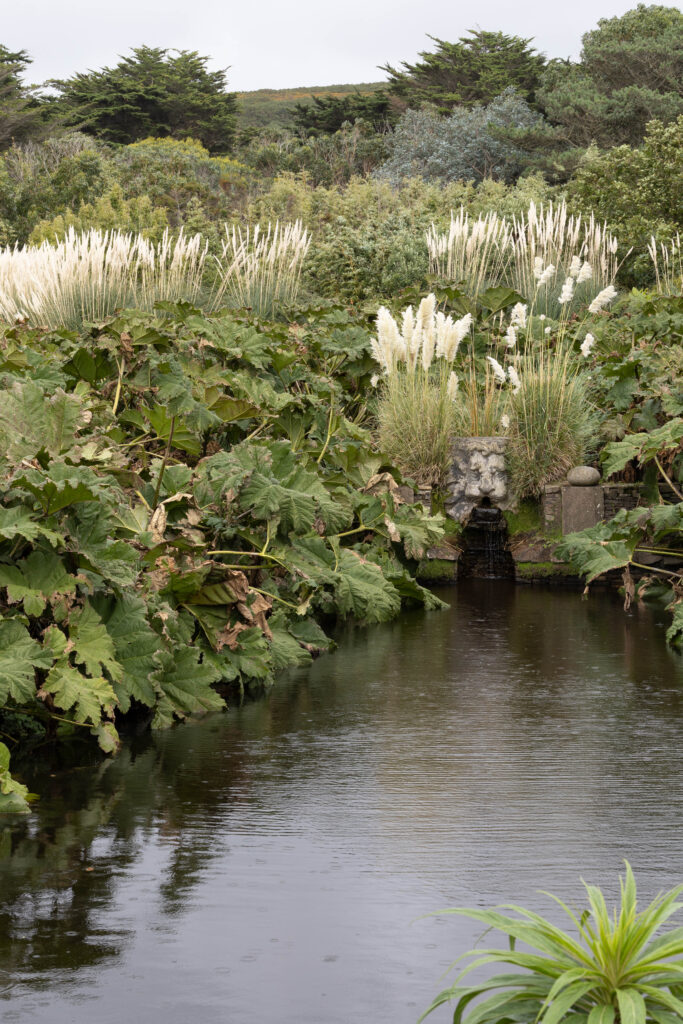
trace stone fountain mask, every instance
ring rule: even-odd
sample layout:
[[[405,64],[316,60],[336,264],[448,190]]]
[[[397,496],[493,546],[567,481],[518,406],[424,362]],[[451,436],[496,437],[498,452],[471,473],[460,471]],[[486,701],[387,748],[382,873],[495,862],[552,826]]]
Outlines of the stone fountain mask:
[[[446,502],[446,510],[451,517],[461,522],[467,518],[473,509],[487,498],[490,505],[503,509],[508,507],[508,483],[504,457],[506,439],[498,437],[455,438],[452,448],[452,462],[448,482],[448,496]]]

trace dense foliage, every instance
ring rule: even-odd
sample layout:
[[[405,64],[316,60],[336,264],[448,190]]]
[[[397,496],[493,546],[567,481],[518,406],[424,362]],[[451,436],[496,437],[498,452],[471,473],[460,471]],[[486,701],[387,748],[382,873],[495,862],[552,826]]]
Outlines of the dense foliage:
[[[380,131],[396,121],[397,115],[388,95],[383,89],[367,94],[358,93],[341,96],[312,96],[310,103],[295,103],[293,121],[296,126],[307,134],[332,134],[340,130],[345,123],[360,120],[369,122],[375,130]]]
[[[13,52],[6,47],[0,44],[0,151],[4,150],[13,142],[20,142],[36,136],[40,133],[43,122],[42,114],[37,99],[25,85],[22,79],[27,68],[31,62],[28,53],[24,50]]]
[[[593,143],[605,147],[624,144],[637,146],[643,138],[648,122],[656,119],[668,124],[683,112],[683,13],[676,8],[641,4],[619,17],[599,20],[598,28],[584,35],[580,61],[576,64],[552,62],[545,73],[537,98],[550,121],[561,126],[571,141],[578,146],[587,146]]]
[[[447,118],[425,111],[410,110],[402,116],[390,141],[390,156],[378,173],[395,183],[403,179],[420,176],[429,181],[471,180],[477,182],[486,178],[510,182],[518,177],[526,162],[526,154],[505,134],[505,130],[534,129],[541,117],[510,87],[486,106],[477,106],[470,109],[460,106],[455,108]]]
[[[574,462],[602,454],[604,476],[625,468],[643,480],[643,508],[565,542],[564,553],[587,578],[622,572],[628,601],[650,595],[672,611],[671,641],[683,638],[681,552],[683,372],[681,117],[679,11],[642,6],[586,35],[580,63],[546,62],[524,39],[478,31],[390,74],[392,96],[374,88],[301,100],[288,122],[237,133],[235,100],[198,53],[140,47],[117,66],[65,79],[52,100],[23,86],[28,55],[0,48],[0,293],[5,320],[0,343],[0,736],[10,744],[60,734],[94,734],[105,751],[117,748],[119,726],[135,716],[162,726],[220,704],[227,689],[258,690],[279,670],[329,647],[328,628],[339,615],[370,623],[395,616],[404,602],[437,603],[413,578],[416,561],[441,537],[442,521],[405,500],[401,470],[415,483],[442,483],[448,468],[450,434],[505,433],[519,493],[536,496]],[[458,364],[424,359],[421,372],[372,381],[371,326],[381,305],[404,317],[432,293],[436,303],[422,325],[427,339],[470,318]],[[0,745],[0,809],[26,808],[27,793],[9,774],[7,746]],[[617,290],[635,285],[659,291],[634,291],[616,303]],[[391,336],[405,343],[405,318]]]
[[[145,712],[159,728],[192,714],[223,706],[216,684],[251,689],[268,685],[276,669],[309,661],[311,654],[331,646],[320,624],[348,614],[361,622],[379,622],[396,614],[405,600],[436,607],[440,603],[414,582],[408,569],[442,533],[440,520],[401,502],[395,480],[372,451],[367,433],[357,422],[364,401],[357,385],[370,368],[368,335],[340,312],[314,313],[295,326],[257,325],[226,314],[210,320],[188,305],[168,308],[160,317],[129,313],[83,334],[17,328],[6,332],[1,366],[0,431],[3,452],[0,563],[0,713],[30,715],[47,730],[90,729],[106,752],[116,749],[120,716]]]
[[[52,83],[59,93],[54,106],[67,122],[107,142],[130,143],[152,135],[199,139],[209,150],[219,154],[228,152],[232,146],[236,125],[236,98],[225,90],[225,71],[208,71],[206,58],[193,51],[173,51],[141,45],[114,67],[79,74]]]
[[[436,44],[436,51],[419,53],[422,59],[413,64],[403,61],[399,70],[388,64],[381,68],[389,74],[389,91],[411,107],[429,104],[445,115],[455,107],[490,103],[507,88],[513,88],[528,102],[533,104],[536,88],[546,62],[545,58],[528,45],[532,40],[504,34],[476,29],[454,43],[431,37]]]

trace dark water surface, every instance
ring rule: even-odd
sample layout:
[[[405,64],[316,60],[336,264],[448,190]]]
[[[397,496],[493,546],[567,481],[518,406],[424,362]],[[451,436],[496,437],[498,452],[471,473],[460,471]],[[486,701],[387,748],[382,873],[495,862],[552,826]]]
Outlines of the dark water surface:
[[[406,615],[399,623],[343,634],[337,652],[280,681],[268,699],[159,736],[133,741],[117,759],[54,772],[43,770],[27,781],[44,796],[31,817],[0,829],[0,1020],[38,1024],[412,1024],[440,987],[442,971],[479,936],[480,927],[457,918],[419,918],[422,914],[452,905],[486,905],[511,899],[548,911],[541,887],[580,902],[580,874],[614,892],[622,858],[629,857],[645,897],[683,880],[683,672],[680,659],[665,648],[661,618],[641,609],[626,617],[612,596],[592,597],[480,580],[447,592],[450,612]]]

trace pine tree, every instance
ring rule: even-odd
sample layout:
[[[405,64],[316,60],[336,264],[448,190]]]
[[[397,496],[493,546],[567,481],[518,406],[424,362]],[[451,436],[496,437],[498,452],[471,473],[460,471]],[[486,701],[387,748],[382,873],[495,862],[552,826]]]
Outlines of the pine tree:
[[[71,78],[50,83],[60,92],[56,105],[68,123],[107,142],[126,144],[148,137],[196,138],[212,153],[222,154],[230,152],[236,129],[236,98],[225,90],[225,70],[210,72],[207,68],[208,57],[202,57],[195,51],[174,51],[143,46],[135,49],[115,67],[78,74]]]
[[[620,17],[600,20],[596,29],[584,35],[580,62],[576,64],[561,61],[553,62],[548,68],[538,92],[538,98],[550,121],[562,128],[567,139],[573,144],[585,147],[595,142],[600,148],[623,144],[639,145],[643,140],[648,122],[656,119],[666,124],[674,121],[683,111],[683,14],[674,7],[640,5]]]
[[[14,142],[22,142],[41,133],[42,125],[42,112],[39,101],[22,82],[22,76],[31,61],[27,51],[23,50],[13,52],[0,44],[0,150],[6,149]]]
[[[441,114],[447,114],[456,106],[470,106],[489,103],[509,87],[513,87],[523,99],[533,105],[537,83],[546,63],[544,56],[535,52],[529,45],[531,40],[496,32],[470,30],[467,36],[453,43],[430,36],[437,45],[435,52],[422,52],[418,55],[423,59],[412,65],[403,61],[399,70],[388,64],[381,67],[390,75],[389,93],[404,100],[408,107],[419,107],[425,104],[433,105]]]

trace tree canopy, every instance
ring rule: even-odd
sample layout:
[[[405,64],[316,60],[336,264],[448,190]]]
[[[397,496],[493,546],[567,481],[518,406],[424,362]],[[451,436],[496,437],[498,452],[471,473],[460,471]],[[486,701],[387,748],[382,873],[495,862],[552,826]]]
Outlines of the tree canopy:
[[[312,103],[295,103],[293,119],[296,126],[310,135],[325,134],[333,134],[341,129],[342,125],[348,122],[353,123],[357,120],[365,120],[376,130],[381,130],[389,124],[394,123],[398,116],[386,91],[380,90],[367,94],[358,93],[342,96],[312,96]]]
[[[683,14],[674,7],[640,4],[622,16],[600,20],[596,29],[585,34],[579,64],[556,60],[547,68],[538,91],[538,99],[550,121],[562,127],[568,140],[576,145],[585,147],[593,142],[602,147],[618,145],[637,145],[644,139],[647,122],[655,119],[668,124],[683,113]]]
[[[209,71],[207,67],[208,57],[202,57],[195,51],[162,49],[143,46],[135,49],[114,67],[77,74],[71,78],[51,82],[60,94],[55,105],[68,123],[105,141],[126,144],[148,137],[196,138],[211,152],[222,154],[231,150],[236,128],[236,98],[226,91],[225,70]]]
[[[531,40],[498,32],[470,30],[466,36],[453,43],[430,36],[437,45],[435,52],[420,52],[421,60],[412,65],[403,61],[399,70],[388,64],[381,67],[390,77],[389,92],[404,100],[409,107],[418,107],[424,104],[434,105],[442,114],[447,114],[456,106],[468,106],[491,102],[507,88],[513,87],[528,103],[534,104],[536,87],[546,63],[545,57],[529,46]]]
[[[23,84],[22,77],[31,60],[26,50],[11,51],[0,43],[0,150],[6,149],[14,142],[23,142],[39,133],[42,119],[42,114],[37,100],[30,89]]]

